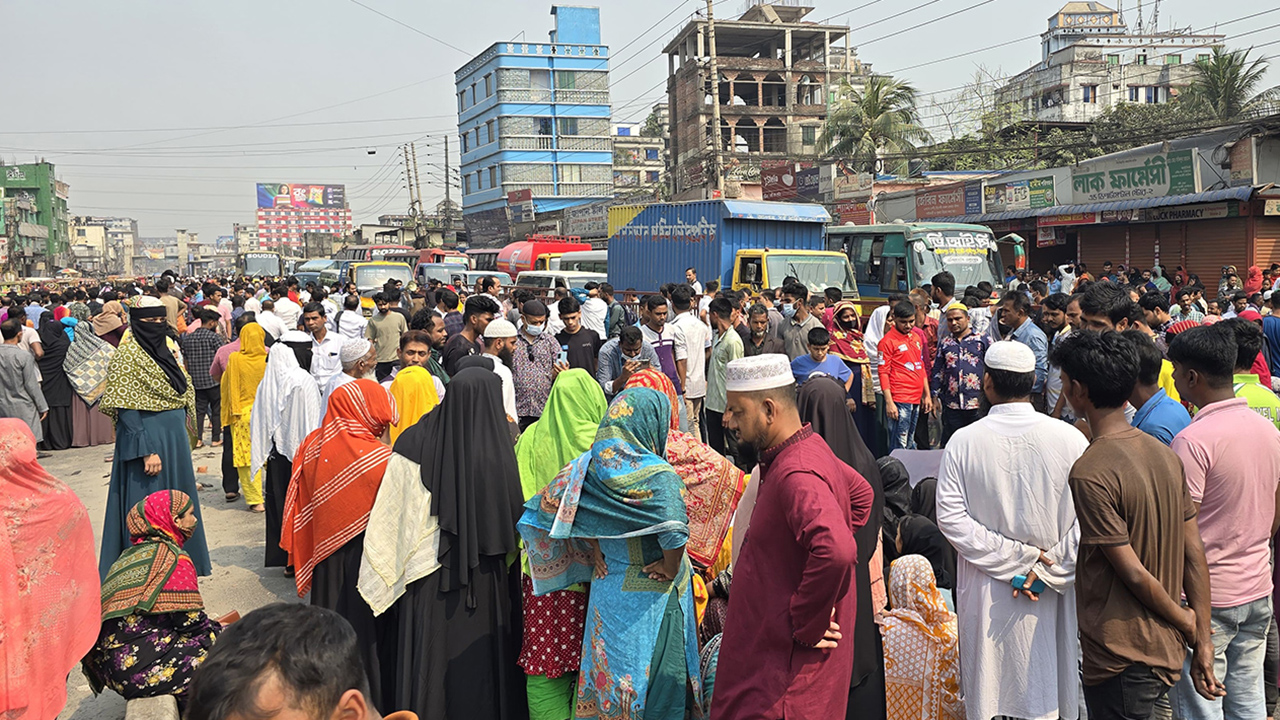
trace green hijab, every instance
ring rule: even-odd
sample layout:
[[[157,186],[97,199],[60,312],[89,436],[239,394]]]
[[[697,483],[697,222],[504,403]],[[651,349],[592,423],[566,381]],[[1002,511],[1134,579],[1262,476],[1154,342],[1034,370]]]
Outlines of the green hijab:
[[[608,407],[602,388],[586,370],[572,369],[561,373],[555,379],[541,418],[525,430],[515,447],[524,500],[527,501],[548,485],[565,466],[590,449]]]

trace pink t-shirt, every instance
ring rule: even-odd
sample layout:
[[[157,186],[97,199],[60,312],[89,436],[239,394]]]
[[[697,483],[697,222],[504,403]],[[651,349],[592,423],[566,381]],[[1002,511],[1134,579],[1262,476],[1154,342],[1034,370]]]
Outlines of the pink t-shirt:
[[[1183,462],[1188,489],[1192,500],[1200,504],[1198,522],[1209,568],[1212,608],[1236,607],[1270,595],[1272,591],[1269,543],[1280,475],[1280,433],[1273,424],[1249,408],[1246,399],[1234,399],[1211,404],[1200,410],[1189,425],[1173,439],[1171,448]]]

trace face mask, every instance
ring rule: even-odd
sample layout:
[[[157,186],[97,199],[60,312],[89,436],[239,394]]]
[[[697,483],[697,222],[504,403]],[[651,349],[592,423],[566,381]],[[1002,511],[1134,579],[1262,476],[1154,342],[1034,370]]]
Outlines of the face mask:
[[[540,335],[544,331],[544,326],[540,325],[530,325],[526,324],[523,329],[530,335],[536,337]]]
[[[794,305],[790,303],[782,303],[780,311],[784,318],[791,318],[796,314],[796,309]]]
[[[851,320],[846,321],[840,319],[839,324],[843,329],[847,330],[851,330],[855,329],[855,321]]]

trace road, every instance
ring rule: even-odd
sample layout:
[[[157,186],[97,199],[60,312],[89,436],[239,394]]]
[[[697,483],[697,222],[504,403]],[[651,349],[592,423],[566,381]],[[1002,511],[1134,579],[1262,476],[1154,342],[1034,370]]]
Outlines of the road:
[[[300,602],[292,579],[283,577],[281,568],[263,568],[265,528],[264,515],[249,512],[242,499],[233,504],[226,503],[221,489],[220,468],[221,448],[206,447],[192,453],[198,481],[214,485],[200,490],[200,503],[213,566],[213,576],[200,578],[200,588],[207,613],[214,618],[236,609],[243,615],[254,608],[276,601]],[[109,480],[112,445],[55,452],[40,461],[46,469],[71,487],[87,507],[95,535],[95,559],[99,551]],[[78,666],[68,678],[68,704],[59,718],[63,720],[118,720],[124,717],[125,702],[110,689],[95,698]]]

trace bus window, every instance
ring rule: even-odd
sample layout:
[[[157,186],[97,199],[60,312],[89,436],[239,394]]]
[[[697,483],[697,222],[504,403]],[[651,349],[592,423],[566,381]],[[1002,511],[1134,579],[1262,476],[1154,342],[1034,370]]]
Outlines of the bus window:
[[[746,285],[750,285],[758,287],[763,284],[761,261],[760,257],[745,257],[740,260],[738,275],[738,283]]]
[[[859,285],[874,286],[880,285],[882,256],[885,240],[885,235],[854,236],[851,240],[851,250],[850,254]]]

